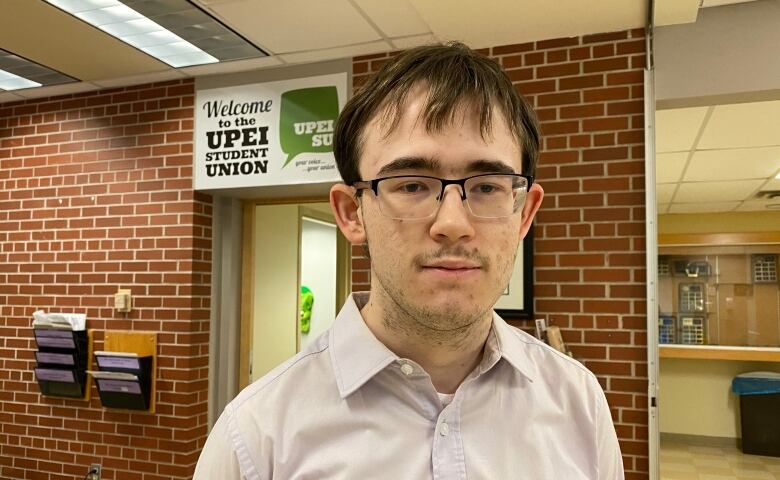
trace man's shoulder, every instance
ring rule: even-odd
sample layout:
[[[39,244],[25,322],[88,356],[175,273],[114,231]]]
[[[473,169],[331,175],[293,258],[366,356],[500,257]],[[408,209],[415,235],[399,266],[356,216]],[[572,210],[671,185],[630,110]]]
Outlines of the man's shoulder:
[[[542,378],[553,379],[559,382],[567,379],[571,381],[582,382],[590,386],[598,386],[598,381],[595,374],[579,361],[555,349],[546,343],[518,328],[507,324],[507,331],[522,347],[524,355],[528,357],[528,365],[534,369],[535,376]]]

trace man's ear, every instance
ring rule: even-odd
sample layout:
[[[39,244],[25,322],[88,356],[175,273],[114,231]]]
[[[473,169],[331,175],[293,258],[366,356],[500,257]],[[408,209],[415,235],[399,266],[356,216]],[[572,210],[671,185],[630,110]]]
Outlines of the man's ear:
[[[520,239],[522,240],[526,235],[532,224],[535,215],[541,205],[544,194],[542,187],[538,184],[533,184],[527,193],[525,202],[522,211],[522,221],[520,231]]]
[[[354,188],[348,186],[344,184],[335,184],[330,191],[330,204],[335,217],[336,223],[347,240],[354,245],[358,245],[366,242],[366,235],[360,210],[360,202],[356,197]]]

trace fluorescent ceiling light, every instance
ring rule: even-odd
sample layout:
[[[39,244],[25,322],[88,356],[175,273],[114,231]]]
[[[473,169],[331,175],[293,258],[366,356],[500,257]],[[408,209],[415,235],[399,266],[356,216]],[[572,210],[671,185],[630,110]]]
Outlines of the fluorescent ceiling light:
[[[133,9],[117,0],[45,0],[50,4],[59,8],[152,56],[176,68],[211,63],[218,63],[218,59]]]
[[[780,179],[780,172],[778,172],[775,177],[775,179]]]
[[[0,90],[13,90],[36,87],[40,87],[41,84],[27,79],[4,70],[0,70]]]
[[[69,83],[77,80],[73,78],[2,49],[0,49],[0,90],[12,90]]]

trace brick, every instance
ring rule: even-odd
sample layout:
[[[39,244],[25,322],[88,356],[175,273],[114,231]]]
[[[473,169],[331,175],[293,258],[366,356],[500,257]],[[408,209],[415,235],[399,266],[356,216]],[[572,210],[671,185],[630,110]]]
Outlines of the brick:
[[[509,55],[511,56],[506,56],[501,59],[501,63],[503,68],[507,69],[519,67],[523,66],[523,55]]]
[[[587,103],[592,102],[602,102],[616,100],[628,100],[630,97],[630,91],[628,87],[609,87],[607,88],[600,88],[585,90],[583,93],[583,101]]]
[[[644,39],[634,40],[625,42],[621,42],[617,43],[616,49],[617,55],[623,55],[635,53],[644,53],[645,49],[646,43]]]
[[[604,115],[604,104],[589,104],[587,105],[572,106],[566,107],[561,107],[561,111],[560,114],[562,119],[573,118],[596,117]]]
[[[581,73],[581,64],[578,62],[574,62],[570,63],[567,63],[545,66],[536,67],[536,78],[543,78],[560,77],[577,75]],[[586,69],[585,73],[588,73]]]
[[[600,266],[605,265],[605,257],[601,254],[563,254],[559,256],[560,266],[564,267],[569,266],[583,267],[590,266]]]
[[[580,92],[576,91],[571,92],[559,93],[538,95],[538,106],[552,106],[581,103]]]
[[[515,82],[527,80],[531,80],[534,76],[533,69],[531,68],[519,68],[506,71],[507,75],[511,81]]]
[[[547,79],[549,80],[529,81],[525,81],[515,84],[515,87],[518,92],[523,95],[528,95],[532,94],[553,92],[556,91],[555,79]]]
[[[569,54],[569,60],[581,60],[591,58],[591,46],[584,46],[570,49]]]
[[[568,50],[564,49],[558,50],[548,51],[546,55],[546,63],[554,63],[563,62],[568,60]]]
[[[611,131],[624,130],[628,128],[628,119],[625,117],[611,117],[609,118],[587,119],[583,120],[583,131],[587,132],[594,131]]]
[[[625,57],[614,57],[605,59],[584,61],[583,66],[583,73],[605,72],[617,70],[624,70],[628,68],[628,59]],[[608,84],[613,84],[609,82],[609,75],[608,78]]]
[[[644,79],[643,70],[635,70],[631,71],[616,73],[611,73],[607,74],[607,85],[613,85],[636,84],[642,84]]]
[[[557,269],[553,270],[545,269],[535,269],[536,282],[552,282],[556,283],[563,282],[580,282],[580,271],[576,269]]]
[[[615,55],[615,45],[612,43],[606,43],[608,44],[597,45],[592,47],[593,57],[597,58],[602,57],[610,57]]]
[[[564,134],[575,133],[579,132],[579,123],[576,121],[565,121],[561,122],[544,122],[541,129],[544,135],[557,135]]]
[[[566,208],[575,207],[599,207],[604,205],[604,195],[600,193],[588,194],[579,193],[572,195],[560,195],[558,198],[558,206]]]
[[[605,285],[586,285],[561,285],[560,290],[561,296],[565,297],[584,298],[600,298],[605,296]]]
[[[609,148],[592,148],[583,151],[583,161],[596,161],[615,160],[628,159],[628,149],[625,147],[611,147]]]

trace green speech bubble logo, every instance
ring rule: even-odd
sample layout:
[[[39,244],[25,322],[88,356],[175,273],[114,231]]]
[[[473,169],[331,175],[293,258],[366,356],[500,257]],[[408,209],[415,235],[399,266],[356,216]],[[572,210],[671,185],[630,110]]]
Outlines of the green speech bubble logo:
[[[283,168],[296,156],[302,153],[313,152],[332,152],[333,130],[338,113],[338,94],[335,86],[323,86],[286,91],[281,97],[280,120],[280,139],[282,151],[288,155]]]

